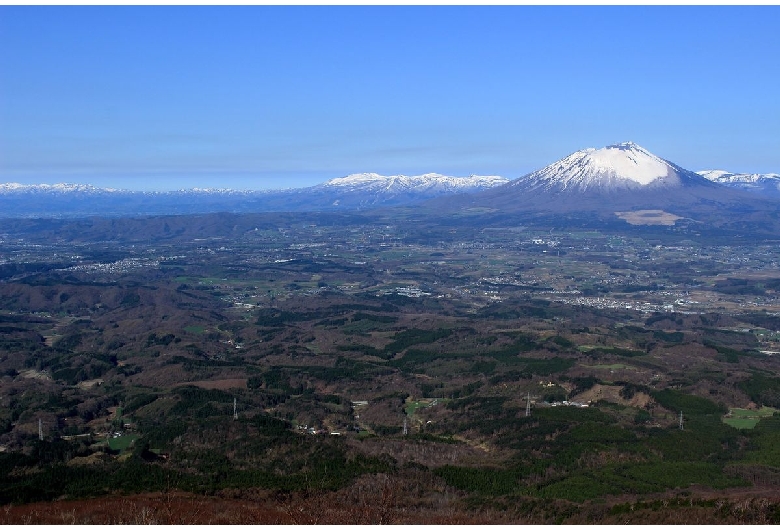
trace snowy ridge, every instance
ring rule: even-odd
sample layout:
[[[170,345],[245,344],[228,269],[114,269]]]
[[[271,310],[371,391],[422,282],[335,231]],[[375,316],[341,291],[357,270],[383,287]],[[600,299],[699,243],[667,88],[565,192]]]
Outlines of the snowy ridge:
[[[46,184],[37,184],[29,185],[17,183],[0,183],[0,193],[96,193],[125,193],[128,191],[111,188],[100,188],[86,184],[72,184],[68,183]]]
[[[310,187],[264,190],[195,187],[173,191],[143,191],[117,190],[77,184],[54,184],[25,185],[16,183],[0,184],[0,217],[45,217],[105,215],[113,216],[204,213],[213,212],[252,212],[361,210],[380,207],[407,206],[440,196],[474,193],[509,182],[503,177],[448,177],[436,174],[429,174],[412,177],[402,176],[384,177],[370,172],[346,177]]]
[[[396,175],[390,176],[384,176],[374,173],[359,173],[329,180],[321,187],[337,188],[347,191],[389,192],[429,192],[433,191],[448,192],[463,192],[481,190],[508,183],[508,179],[498,176],[482,176],[472,175],[468,177],[455,177],[432,173],[415,176]]]
[[[102,188],[87,184],[72,184],[68,183],[48,184],[38,184],[0,183],[0,194],[38,193],[53,194],[69,194],[90,195],[110,193],[118,195],[127,194],[139,196],[182,195],[245,195],[264,194],[276,192],[283,190],[240,190],[228,188],[189,188],[172,191],[140,191],[112,188]]]
[[[591,148],[578,151],[542,169],[513,181],[513,185],[520,185],[553,191],[611,191],[635,189],[677,187],[683,185],[692,179],[709,183],[705,179],[654,155],[645,149],[631,142],[624,142],[599,149]]]
[[[780,174],[774,173],[761,174],[753,173],[734,173],[722,170],[703,170],[696,173],[713,182],[735,188],[742,189],[748,191],[761,191],[780,192]]]
[[[72,193],[87,194],[110,193],[127,193],[141,195],[168,195],[172,194],[205,195],[261,195],[283,191],[328,190],[335,191],[410,193],[422,192],[435,193],[449,193],[475,191],[485,189],[507,183],[508,179],[498,176],[485,176],[453,177],[432,173],[416,176],[406,176],[402,175],[384,176],[374,173],[361,173],[333,179],[323,184],[309,188],[290,188],[286,190],[242,190],[227,188],[203,188],[197,187],[168,191],[136,191],[108,188],[101,188],[86,184],[71,184],[67,183],[51,184],[40,184],[0,183],[0,194],[19,193],[48,193],[63,194]]]
[[[281,190],[240,190],[228,188],[202,188],[196,187],[194,188],[181,189],[174,191],[154,192],[160,194],[182,194],[205,195],[249,195],[273,193]]]

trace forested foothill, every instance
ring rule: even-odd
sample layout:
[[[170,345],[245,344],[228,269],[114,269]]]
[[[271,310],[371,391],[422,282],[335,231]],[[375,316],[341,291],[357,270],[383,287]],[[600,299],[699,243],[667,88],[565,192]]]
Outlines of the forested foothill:
[[[0,223],[0,521],[7,523],[587,523],[779,523],[780,517],[780,249],[776,240],[686,223],[669,226],[631,226],[619,219],[490,218],[480,225],[471,217],[441,220],[410,209],[391,213],[216,215],[58,221],[19,220]]]

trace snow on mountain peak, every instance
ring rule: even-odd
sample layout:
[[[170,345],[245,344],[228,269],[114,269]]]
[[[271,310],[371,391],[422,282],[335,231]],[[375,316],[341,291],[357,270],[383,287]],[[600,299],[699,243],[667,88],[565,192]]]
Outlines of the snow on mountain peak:
[[[355,174],[352,174],[342,177],[332,179],[326,182],[325,185],[337,186],[344,185],[349,185],[373,182],[386,178],[376,173],[359,173]]]
[[[722,170],[701,170],[696,173],[710,180],[716,182],[723,177],[729,176],[733,176],[734,174],[728,171]]]
[[[567,189],[584,191],[590,189],[610,190],[615,189],[639,188],[647,186],[674,186],[680,184],[680,175],[688,172],[660,158],[633,142],[625,142],[598,149],[589,148],[578,151],[542,169],[515,181],[547,189]]]
[[[667,177],[670,167],[668,163],[632,142],[626,142],[621,144],[611,145],[604,148],[586,150],[584,154],[576,158],[578,162],[593,172],[606,172],[615,177],[629,180],[642,185],[647,185],[659,178]]]

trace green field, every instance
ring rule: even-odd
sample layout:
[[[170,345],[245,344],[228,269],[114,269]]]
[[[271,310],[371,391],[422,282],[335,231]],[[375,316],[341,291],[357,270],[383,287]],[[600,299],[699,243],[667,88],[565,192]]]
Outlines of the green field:
[[[430,399],[426,399],[414,401],[407,401],[404,407],[404,410],[407,416],[411,416],[419,409],[437,405],[442,404],[450,400],[449,399],[443,398],[434,398]]]
[[[723,422],[732,427],[740,429],[751,429],[755,427],[762,418],[771,416],[779,410],[772,407],[763,407],[758,410],[752,410],[736,408],[730,409],[729,413],[723,418]]]
[[[109,446],[111,450],[119,451],[123,451],[127,449],[138,437],[138,435],[133,434],[131,435],[125,435],[115,438],[109,438]]]

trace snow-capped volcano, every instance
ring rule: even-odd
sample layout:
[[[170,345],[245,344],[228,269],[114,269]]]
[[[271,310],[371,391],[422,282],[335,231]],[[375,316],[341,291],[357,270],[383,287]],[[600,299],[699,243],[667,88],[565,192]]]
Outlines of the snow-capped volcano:
[[[775,203],[766,203],[754,195],[718,184],[662,158],[631,142],[626,142],[598,149],[590,148],[575,152],[543,168],[511,181],[507,184],[467,196],[447,197],[436,203],[443,209],[458,210],[488,209],[499,216],[517,212],[536,212],[554,214],[581,212],[611,214],[618,212],[640,210],[660,210],[677,213],[678,217],[688,217],[694,212],[723,213],[730,210],[751,211],[761,208],[778,208]]]
[[[682,186],[692,184],[710,184],[704,178],[656,156],[645,149],[631,142],[626,142],[598,149],[588,148],[574,153],[544,168],[513,181],[511,184],[532,190],[591,192],[607,192],[648,188],[652,189]]]
[[[759,192],[772,195],[780,195],[780,174],[774,173],[760,174],[738,173],[734,173],[722,170],[706,170],[696,172],[711,181],[730,187],[747,191],[755,192]]]

